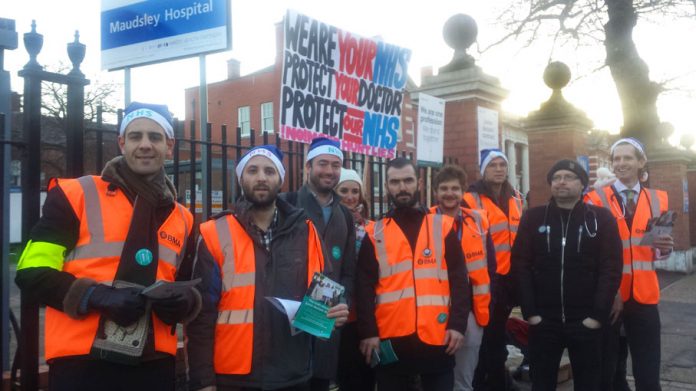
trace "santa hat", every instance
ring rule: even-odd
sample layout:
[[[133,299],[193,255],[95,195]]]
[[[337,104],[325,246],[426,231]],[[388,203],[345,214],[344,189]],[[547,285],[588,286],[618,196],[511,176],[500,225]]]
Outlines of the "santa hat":
[[[483,177],[486,168],[494,158],[500,157],[508,163],[508,160],[506,156],[500,149],[496,148],[487,148],[489,149],[484,149],[480,151],[480,172]]]
[[[119,131],[119,136],[123,136],[128,125],[137,118],[147,118],[157,123],[163,128],[166,135],[169,139],[174,139],[174,131],[172,125],[173,119],[166,105],[142,103],[140,102],[131,102],[125,110]]]
[[[281,184],[283,183],[285,174],[285,169],[282,162],[283,156],[282,152],[274,145],[262,145],[253,148],[243,155],[236,167],[237,178],[241,181],[242,174],[246,165],[252,157],[259,156],[263,156],[269,159],[275,166],[279,173]]]
[[[332,155],[338,157],[342,163],[343,159],[343,154],[340,148],[340,142],[332,140],[326,137],[319,137],[312,140],[309,149],[306,159],[306,163],[318,155],[327,154]]]

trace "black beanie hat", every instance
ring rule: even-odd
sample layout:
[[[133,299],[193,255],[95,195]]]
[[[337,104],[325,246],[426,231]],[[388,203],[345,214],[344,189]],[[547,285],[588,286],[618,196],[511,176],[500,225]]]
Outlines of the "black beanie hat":
[[[580,179],[584,187],[587,187],[589,180],[588,175],[584,168],[576,161],[567,159],[563,159],[558,161],[552,166],[547,175],[547,180],[548,184],[551,184],[553,175],[560,170],[567,170],[572,172],[576,174]]]

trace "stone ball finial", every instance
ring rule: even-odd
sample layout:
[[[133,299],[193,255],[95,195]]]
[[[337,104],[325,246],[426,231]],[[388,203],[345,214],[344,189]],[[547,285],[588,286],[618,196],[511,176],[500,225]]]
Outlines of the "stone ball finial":
[[[443,37],[448,46],[456,50],[465,50],[471,46],[476,40],[478,32],[476,21],[471,16],[460,13],[452,16],[448,19],[443,28]]]
[[[549,63],[545,69],[543,76],[544,81],[546,85],[550,88],[554,90],[559,90],[563,88],[567,85],[570,80],[571,74],[569,67],[564,63],[559,61],[555,61]]]
[[[690,150],[696,140],[693,134],[689,133],[685,133],[681,135],[680,140],[680,145],[681,145],[688,150],[689,148]]]

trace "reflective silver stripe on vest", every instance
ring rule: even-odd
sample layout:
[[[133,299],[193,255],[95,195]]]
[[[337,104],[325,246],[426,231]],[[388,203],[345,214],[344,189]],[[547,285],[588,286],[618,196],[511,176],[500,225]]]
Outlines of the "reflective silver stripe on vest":
[[[510,251],[511,249],[510,244],[508,243],[503,243],[495,246],[495,251],[497,252]]]
[[[477,192],[474,192],[470,193],[474,198],[477,208],[475,209],[483,209],[482,201],[481,200],[480,196]]]
[[[377,258],[379,266],[379,272],[380,278],[384,278],[411,270],[413,263],[411,259],[404,260],[390,266],[386,248],[386,242],[384,236],[384,221],[381,219],[375,223],[374,230],[375,247],[377,252]]]
[[[158,252],[159,259],[167,263],[176,268],[178,261],[178,254],[174,251],[167,247],[163,245],[159,245]]]
[[[629,249],[631,244],[631,241],[628,239],[622,239],[622,245],[623,249]]]
[[[510,232],[515,233],[517,233],[518,229],[518,226],[516,225],[511,224],[510,227]]]
[[[487,263],[485,259],[481,260],[479,260],[467,263],[466,262],[466,267],[468,272],[471,272],[484,269],[487,265]]]
[[[622,274],[626,274],[631,275],[632,273],[631,265],[628,265],[624,264],[622,270]]]
[[[249,286],[255,285],[255,272],[241,273],[236,273],[235,261],[234,242],[233,242],[227,218],[220,218],[215,221],[216,228],[220,242],[220,246],[223,257],[222,273],[223,275],[223,291],[226,292],[234,288]]]
[[[242,324],[253,323],[254,309],[249,309],[247,310],[224,310],[218,312],[217,324]]]
[[[404,289],[395,291],[382,293],[376,296],[376,304],[385,304],[398,301],[404,298],[412,298],[416,295],[413,287],[409,287]]]
[[[654,262],[650,261],[638,261],[634,260],[632,263],[633,267],[633,270],[648,271],[654,271],[655,267]]]
[[[442,219],[442,214],[434,214],[433,217],[433,230],[434,250],[435,254],[438,277],[440,280],[444,280],[447,273],[446,270],[442,270],[443,253],[443,249],[442,244],[443,244]],[[427,223],[427,217],[424,221]]]
[[[120,241],[121,242],[95,243],[89,243],[75,248],[65,257],[65,262],[69,262],[78,259],[85,259],[103,257],[120,257],[122,253],[124,242]]]
[[[659,198],[657,194],[657,191],[653,189],[646,189],[648,190],[650,201],[649,199],[651,209],[652,217],[656,217],[660,216],[660,205]]]
[[[491,233],[495,233],[503,231],[507,229],[508,229],[508,223],[506,222],[503,222],[492,225],[491,225],[489,229]]]
[[[488,284],[483,284],[481,285],[474,285],[472,290],[474,295],[482,295],[489,294],[490,292],[490,285]]]
[[[436,278],[445,281],[449,279],[447,273],[440,273],[440,271],[434,268],[415,268],[414,271],[414,279],[424,279],[431,278],[435,279]]]
[[[482,221],[481,215],[477,212],[473,211],[472,213],[474,217],[475,222],[477,226],[477,230],[480,234],[482,242],[482,250],[485,252],[487,248],[486,237],[486,233],[483,226]],[[467,270],[470,271],[478,270],[486,266],[485,260],[477,261],[471,263],[467,263]],[[482,262],[481,266],[477,265]],[[483,258],[485,259],[485,254]]]
[[[90,234],[90,243],[103,243],[105,239],[104,236],[103,217],[98,193],[94,179],[90,176],[84,176],[77,179],[83,190],[84,198],[84,205],[86,212],[87,223]]]
[[[450,306],[450,296],[430,295],[424,295],[422,296],[416,296],[416,302],[418,307],[423,306]]]

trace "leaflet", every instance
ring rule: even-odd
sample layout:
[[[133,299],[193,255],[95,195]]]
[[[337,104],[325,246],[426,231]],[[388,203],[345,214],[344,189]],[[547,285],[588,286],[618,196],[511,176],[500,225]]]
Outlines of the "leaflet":
[[[674,211],[666,211],[658,217],[651,218],[647,224],[645,232],[639,244],[643,246],[649,246],[653,244],[654,240],[660,236],[667,235],[671,235],[673,228],[674,222],[677,216]]]
[[[266,297],[273,306],[287,316],[290,325],[291,335],[295,335],[300,332],[303,331],[323,339],[330,338],[336,320],[327,317],[328,310],[342,301],[345,290],[343,286],[339,284],[320,273],[315,273],[306,294],[301,302],[293,300],[283,299],[275,297]]]
[[[315,273],[307,292],[304,297],[295,317],[292,323],[294,327],[307,332],[320,338],[325,339],[329,339],[334,328],[335,320],[327,317],[328,310],[332,307],[340,303],[343,298],[345,288],[339,284],[320,273]]]

